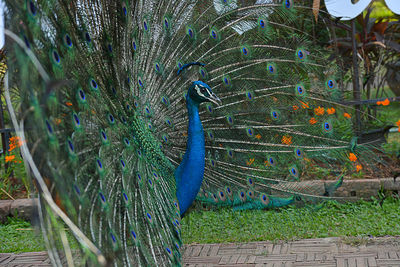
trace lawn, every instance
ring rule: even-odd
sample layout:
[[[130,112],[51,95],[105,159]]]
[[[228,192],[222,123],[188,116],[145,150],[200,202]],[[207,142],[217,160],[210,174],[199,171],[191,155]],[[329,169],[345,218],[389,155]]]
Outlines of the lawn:
[[[318,209],[311,207],[296,208],[290,207],[273,210],[263,211],[254,210],[233,212],[227,208],[217,211],[199,211],[193,212],[183,220],[183,239],[185,243],[209,243],[232,242],[245,242],[271,240],[294,240],[308,238],[359,236],[363,237],[370,236],[400,235],[400,199],[388,198],[381,207],[379,201],[351,203],[342,204],[332,201],[326,202]]]
[[[42,236],[38,235],[38,229],[32,229],[31,223],[18,219],[9,219],[7,224],[0,225],[0,253],[18,252],[22,252],[41,251],[45,250],[44,242]]]
[[[290,207],[273,210],[240,211],[234,212],[229,209],[221,209],[213,211],[207,211],[195,210],[182,220],[182,237],[185,244],[201,243],[245,242],[269,240],[274,241],[337,236],[342,237],[364,237],[373,236],[400,235],[400,198],[388,198],[380,205],[378,200],[367,202],[363,201],[355,203],[340,204],[333,201],[326,202],[317,209],[313,207],[304,207],[300,208]],[[0,226],[0,252],[21,252],[45,250],[43,238],[35,233],[30,223],[15,219],[10,219],[8,223]]]

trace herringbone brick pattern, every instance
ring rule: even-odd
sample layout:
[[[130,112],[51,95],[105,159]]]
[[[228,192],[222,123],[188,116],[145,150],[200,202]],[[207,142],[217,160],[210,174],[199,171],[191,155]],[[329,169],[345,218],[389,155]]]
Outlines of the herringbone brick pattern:
[[[184,266],[196,267],[201,266],[216,266],[225,267],[252,266],[256,267],[260,266],[277,267],[348,267],[400,267],[400,237],[397,239],[392,237],[390,242],[386,242],[387,239],[379,238],[374,239],[366,245],[356,246],[347,245],[338,238],[312,239],[281,243],[263,242],[254,242],[243,244],[203,244],[189,245],[185,247],[183,258]],[[46,252],[31,252],[33,253],[11,254],[0,254],[0,266],[20,267],[35,266],[51,266]]]
[[[202,245],[192,245],[187,247],[184,254],[184,262],[186,266],[254,266],[285,267],[290,266],[317,267],[364,267],[395,266],[400,267],[400,245],[393,243],[383,243],[371,245],[364,245],[356,247],[344,244],[337,238],[327,238],[325,239],[311,239],[284,243],[258,242],[243,244],[224,244]]]

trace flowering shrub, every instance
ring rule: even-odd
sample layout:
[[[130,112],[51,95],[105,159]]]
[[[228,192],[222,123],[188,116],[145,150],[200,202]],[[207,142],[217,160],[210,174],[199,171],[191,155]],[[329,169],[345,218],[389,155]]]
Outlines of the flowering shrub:
[[[20,160],[16,160],[16,156],[15,153],[16,153],[15,149],[21,147],[23,143],[23,141],[17,136],[9,138],[9,148],[8,152],[10,152],[10,155],[6,155],[5,157],[5,161],[6,163],[9,162],[19,163],[23,162]]]
[[[30,184],[27,177],[22,157],[19,148],[23,145],[24,141],[17,136],[9,138],[9,149],[0,158],[0,199],[7,199],[19,197],[26,197],[30,190]]]

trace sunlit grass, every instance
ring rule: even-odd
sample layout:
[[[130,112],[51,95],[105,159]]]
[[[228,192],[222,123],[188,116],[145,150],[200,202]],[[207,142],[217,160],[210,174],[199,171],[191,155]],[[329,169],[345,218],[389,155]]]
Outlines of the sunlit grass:
[[[309,238],[338,237],[351,236],[359,237],[372,236],[400,235],[400,200],[391,198],[384,201],[384,205],[380,206],[377,201],[342,204],[335,202],[326,202],[321,209],[309,208],[296,208],[290,207],[283,209],[262,211],[258,210],[234,212],[228,208],[217,211],[197,211],[190,213],[188,217],[183,219],[183,240],[185,244],[196,243],[245,242],[271,240],[292,240]]]

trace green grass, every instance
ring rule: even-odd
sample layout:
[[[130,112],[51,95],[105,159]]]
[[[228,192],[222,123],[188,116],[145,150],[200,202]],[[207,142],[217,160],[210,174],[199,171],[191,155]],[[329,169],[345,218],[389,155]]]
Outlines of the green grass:
[[[246,242],[269,240],[294,240],[308,238],[317,238],[337,236],[341,237],[348,236],[373,236],[400,235],[400,200],[391,198],[384,201],[382,208],[376,201],[341,204],[334,202],[326,202],[321,209],[307,208],[297,208],[289,207],[285,209],[262,211],[249,211],[233,212],[229,209],[223,209],[219,211],[197,211],[190,213],[188,217],[183,219],[183,240],[185,244],[196,243]]]
[[[299,208],[289,207],[284,209],[247,211],[234,212],[230,209],[222,209],[214,211],[193,211],[181,221],[184,244],[201,243],[245,242],[271,240],[294,240],[306,238],[312,238],[336,236],[343,237],[364,237],[371,236],[400,235],[400,200],[396,198],[387,198],[381,207],[377,200],[370,202],[363,201],[356,203],[339,204],[335,202],[327,202],[319,209],[309,207]],[[45,250],[43,238],[35,233],[29,223],[16,219],[10,219],[8,223],[0,226],[0,253],[9,252],[17,252],[40,251]]]
[[[8,223],[0,226],[0,253],[11,253],[22,252],[41,251],[45,250],[44,242],[42,236],[38,235],[29,222],[24,221],[20,219],[12,219],[8,218]]]

